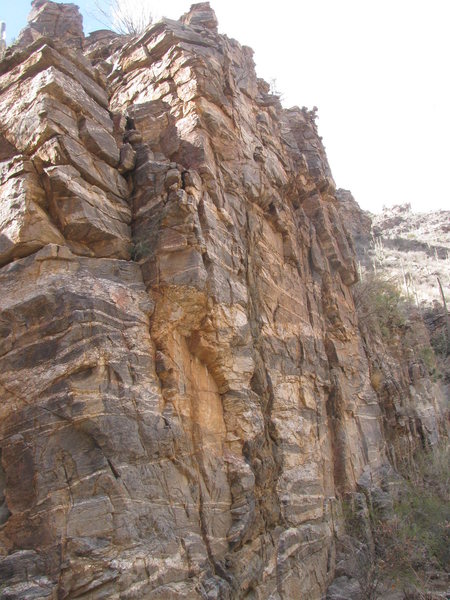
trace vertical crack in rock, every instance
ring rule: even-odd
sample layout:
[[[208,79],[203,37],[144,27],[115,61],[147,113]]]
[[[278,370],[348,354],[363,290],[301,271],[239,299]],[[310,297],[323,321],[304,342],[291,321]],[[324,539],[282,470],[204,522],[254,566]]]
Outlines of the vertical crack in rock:
[[[0,526],[4,525],[7,521],[11,514],[8,507],[6,495],[6,473],[2,465],[1,458],[2,460],[2,452],[0,448]]]
[[[255,355],[255,371],[253,375],[251,384],[253,389],[258,395],[262,403],[262,411],[264,419],[263,439],[260,441],[256,440],[251,444],[244,445],[244,454],[255,472],[255,479],[258,490],[258,501],[266,529],[269,530],[280,523],[281,517],[277,488],[278,478],[282,468],[281,460],[277,452],[277,442],[274,424],[271,419],[274,397],[273,384],[267,366],[266,352],[262,338],[261,329],[260,301],[258,289],[257,273],[254,272],[253,261],[259,260],[254,242],[254,236],[261,235],[260,231],[251,227],[249,214],[246,213],[246,239],[247,243],[245,263],[246,279],[249,296],[248,308],[249,312],[249,321]],[[255,470],[255,464],[259,466]]]

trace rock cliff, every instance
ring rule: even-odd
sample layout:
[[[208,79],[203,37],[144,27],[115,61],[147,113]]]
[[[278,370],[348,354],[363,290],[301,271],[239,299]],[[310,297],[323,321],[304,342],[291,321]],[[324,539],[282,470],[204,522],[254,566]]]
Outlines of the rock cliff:
[[[418,443],[435,443],[439,434],[439,390],[408,354],[386,355],[381,341],[362,333],[351,291],[357,277],[354,250],[312,111],[295,108],[286,111],[255,72],[251,49],[217,33],[217,20],[208,3],[196,4],[178,21],[163,19],[134,40],[101,31],[84,39],[77,7],[35,0],[28,26],[0,64],[0,386],[1,393],[0,540],[0,598],[170,599],[181,598],[323,599],[335,573],[335,548],[341,520],[340,499],[357,489],[386,491],[398,460],[407,460]]]

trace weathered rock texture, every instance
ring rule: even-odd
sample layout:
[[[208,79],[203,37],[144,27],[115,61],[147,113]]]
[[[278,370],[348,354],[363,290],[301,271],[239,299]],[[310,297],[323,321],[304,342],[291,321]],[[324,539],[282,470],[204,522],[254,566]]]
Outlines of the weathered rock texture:
[[[162,20],[132,42],[103,34],[83,40],[75,7],[37,1],[20,43],[0,64],[0,261],[0,384],[1,388],[0,573],[2,598],[170,599],[181,598],[320,599],[334,576],[335,535],[339,526],[338,498],[359,486],[376,486],[416,444],[418,426],[431,443],[438,437],[437,389],[418,371],[401,370],[402,402],[423,407],[409,415],[386,412],[387,393],[373,386],[374,359],[365,352],[350,287],[357,279],[352,241],[343,221],[330,170],[312,113],[299,109],[283,110],[267,84],[256,78],[251,50],[217,33],[217,20],[207,3],[195,5],[180,21]],[[395,357],[389,371],[397,382]]]

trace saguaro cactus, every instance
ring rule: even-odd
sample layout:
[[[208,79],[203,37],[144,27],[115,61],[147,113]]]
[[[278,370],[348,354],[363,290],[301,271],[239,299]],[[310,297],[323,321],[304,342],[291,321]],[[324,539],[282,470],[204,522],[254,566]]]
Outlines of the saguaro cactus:
[[[6,23],[4,22],[0,22],[0,60],[3,59],[4,54],[6,49]]]

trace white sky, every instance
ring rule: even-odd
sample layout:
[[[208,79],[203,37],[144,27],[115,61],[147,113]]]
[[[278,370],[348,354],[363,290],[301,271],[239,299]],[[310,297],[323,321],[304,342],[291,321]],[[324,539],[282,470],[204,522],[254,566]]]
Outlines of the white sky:
[[[319,108],[319,127],[337,185],[351,190],[362,207],[377,212],[383,205],[410,202],[415,210],[450,209],[450,193],[447,178],[450,173],[450,0],[313,0],[296,2],[281,0],[271,2],[236,0],[210,0],[219,20],[219,30],[254,49],[258,75],[268,80],[275,78],[285,106],[297,105]],[[190,0],[152,0],[154,14],[177,18],[190,7]]]

